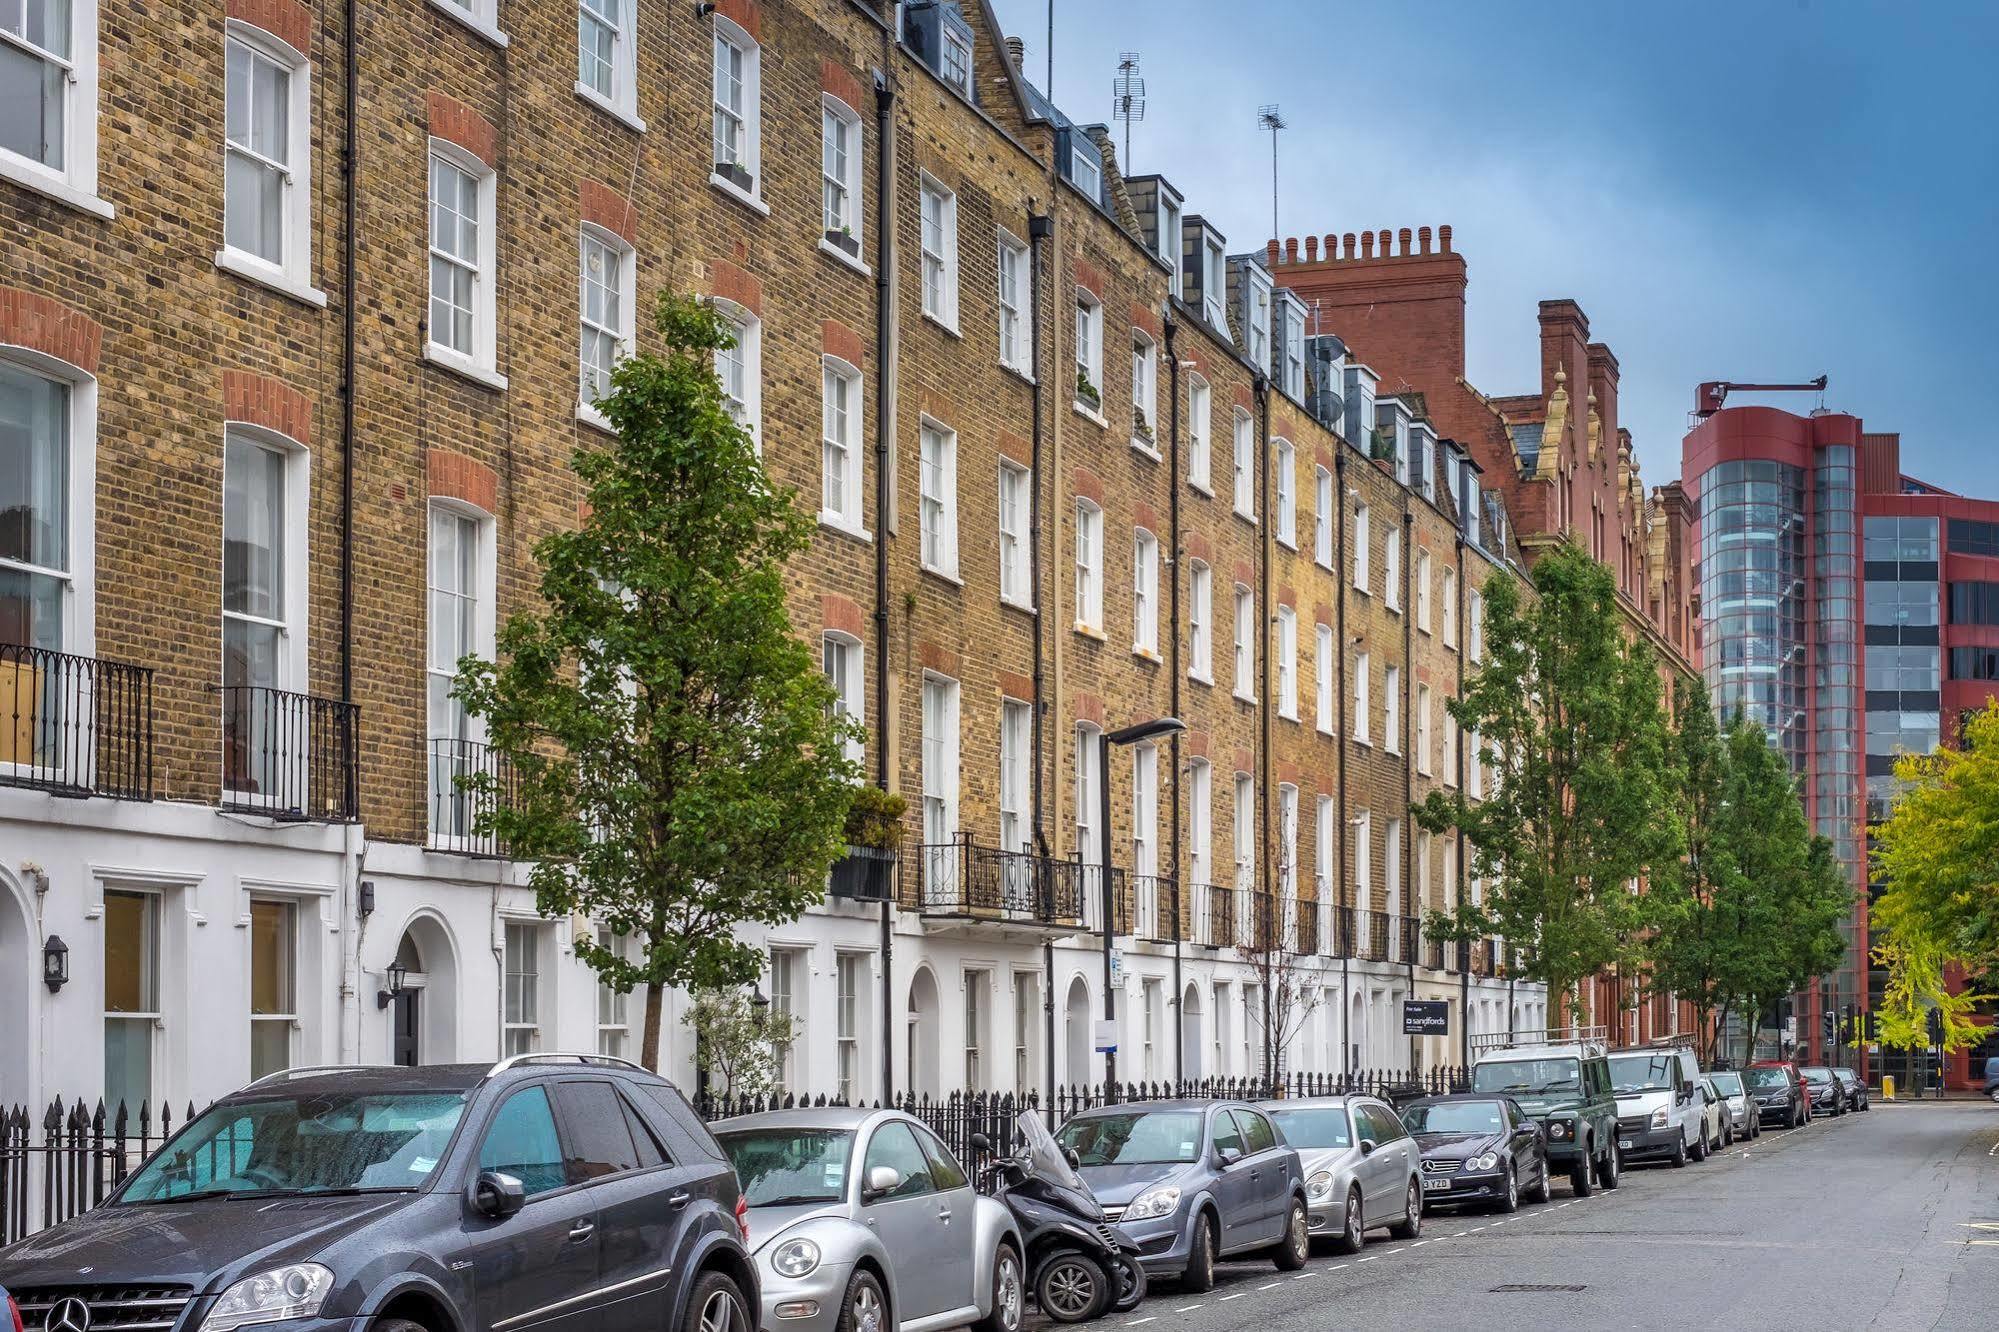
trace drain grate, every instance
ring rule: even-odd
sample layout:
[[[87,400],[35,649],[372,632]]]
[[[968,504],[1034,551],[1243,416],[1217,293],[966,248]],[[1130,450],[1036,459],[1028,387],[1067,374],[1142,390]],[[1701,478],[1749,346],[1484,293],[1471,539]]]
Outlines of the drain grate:
[[[1490,1288],[1489,1293],[1576,1293],[1586,1289],[1585,1285],[1563,1284],[1504,1284]]]

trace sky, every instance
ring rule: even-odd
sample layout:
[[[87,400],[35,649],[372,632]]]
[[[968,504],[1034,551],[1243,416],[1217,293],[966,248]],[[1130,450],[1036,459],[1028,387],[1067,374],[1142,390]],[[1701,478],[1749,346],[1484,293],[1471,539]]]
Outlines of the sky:
[[[1891,7],[1848,0],[1673,0],[1421,0],[1055,0],[1054,99],[1077,121],[1111,121],[1111,86],[1121,52],[1138,51],[1148,99],[1126,170],[1164,174],[1227,235],[1232,253],[1261,249],[1270,234],[1270,139],[1256,124],[1260,105],[1281,106],[1279,225],[1284,236],[1449,224],[1468,265],[1468,379],[1489,395],[1538,391],[1537,300],[1573,297],[1621,362],[1620,408],[1649,486],[1674,478],[1699,381],[1798,382],[1829,374],[1824,406],[1860,416],[1869,430],[1901,432],[1903,471],[1950,490],[1999,498],[1999,278],[1999,4],[1912,0]],[[1028,77],[1045,82],[1049,0],[992,0],[1004,30],[1026,40]],[[1809,394],[1731,397],[1809,412],[1819,401]]]

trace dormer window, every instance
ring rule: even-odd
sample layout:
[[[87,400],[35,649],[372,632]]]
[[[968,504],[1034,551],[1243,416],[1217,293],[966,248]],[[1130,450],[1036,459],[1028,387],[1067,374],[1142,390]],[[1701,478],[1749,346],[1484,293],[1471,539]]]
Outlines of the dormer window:
[[[1166,190],[1162,180],[1159,195],[1159,212],[1157,250],[1159,257],[1169,265],[1169,292],[1176,297],[1183,296],[1180,249],[1182,228],[1182,211],[1179,205]]]
[[[947,25],[943,30],[940,54],[940,73],[943,78],[966,95],[970,96],[973,59],[971,40],[968,35]]]
[[[1226,336],[1228,328],[1225,306],[1225,295],[1227,286],[1225,254],[1221,238],[1210,235],[1203,236],[1202,284],[1204,300],[1204,316],[1213,329]]]
[[[1102,201],[1102,172],[1096,161],[1079,146],[1072,147],[1070,179],[1081,191],[1094,201]]]
[[[1295,299],[1287,299],[1284,304],[1282,334],[1283,341],[1281,371],[1281,385],[1284,392],[1297,401],[1303,402],[1305,391],[1304,348],[1304,311]]]
[[[1259,269],[1245,265],[1244,270],[1244,328],[1247,345],[1245,350],[1252,364],[1268,373],[1272,370],[1272,329],[1273,325],[1272,294],[1269,279]]]

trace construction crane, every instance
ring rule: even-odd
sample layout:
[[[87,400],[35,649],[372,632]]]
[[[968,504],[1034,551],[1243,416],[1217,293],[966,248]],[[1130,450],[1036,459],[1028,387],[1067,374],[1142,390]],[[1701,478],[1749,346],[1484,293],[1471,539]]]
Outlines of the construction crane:
[[[1722,409],[1726,396],[1732,391],[1776,392],[1793,391],[1803,392],[1812,391],[1822,392],[1827,388],[1828,376],[1822,374],[1814,380],[1806,383],[1741,383],[1722,381],[1702,382],[1697,389],[1697,403],[1694,414],[1701,418],[1709,417]]]

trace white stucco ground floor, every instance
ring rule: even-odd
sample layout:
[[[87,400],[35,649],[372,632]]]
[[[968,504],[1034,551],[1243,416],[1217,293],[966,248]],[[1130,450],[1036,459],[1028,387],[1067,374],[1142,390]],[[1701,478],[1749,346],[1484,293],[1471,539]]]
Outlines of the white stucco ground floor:
[[[306,1064],[484,1061],[529,1048],[639,1055],[643,995],[613,996],[574,955],[573,941],[591,922],[541,918],[517,865],[368,839],[359,826],[272,823],[187,804],[70,800],[31,791],[0,788],[0,1106],[44,1106],[53,1099],[199,1106],[273,1068]],[[758,988],[796,1021],[782,1077],[798,1093],[873,1098],[888,1089],[940,1095],[963,1089],[1025,1092],[1101,1080],[1106,1060],[1094,1047],[1105,994],[1102,939],[984,921],[943,921],[892,911],[885,956],[881,906],[832,900],[758,939],[769,959]],[[1312,957],[1297,962],[1278,1016],[1285,1072],[1402,1070],[1462,1063],[1465,1036],[1545,1026],[1546,998],[1539,986],[1373,962]],[[1138,1082],[1262,1073],[1271,976],[1235,950],[1118,941],[1113,961],[1119,1079]],[[685,995],[666,995],[661,1070],[692,1090],[698,1081]],[[1443,1000],[1450,1012],[1447,1036],[1403,1036],[1403,999]],[[44,975],[52,951],[67,977],[54,989]]]

